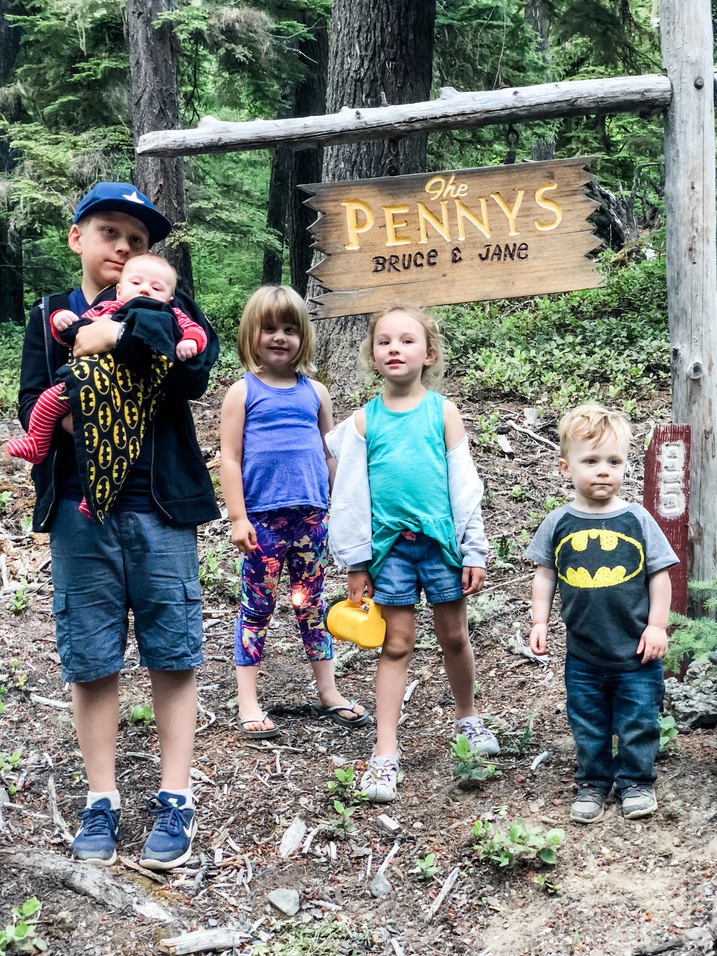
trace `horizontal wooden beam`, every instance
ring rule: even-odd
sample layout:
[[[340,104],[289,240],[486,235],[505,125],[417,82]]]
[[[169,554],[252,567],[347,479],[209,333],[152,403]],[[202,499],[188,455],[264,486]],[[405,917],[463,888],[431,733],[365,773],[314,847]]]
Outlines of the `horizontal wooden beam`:
[[[659,111],[669,106],[672,96],[671,82],[662,74],[545,84],[481,92],[459,92],[451,88],[442,89],[439,99],[420,103],[362,109],[345,107],[339,113],[320,116],[271,120],[259,119],[240,123],[220,121],[206,116],[194,130],[155,131],[141,136],[136,153],[147,155],[172,156],[212,152],[244,151],[281,146],[301,149],[388,138],[448,129],[471,128],[591,114]]]

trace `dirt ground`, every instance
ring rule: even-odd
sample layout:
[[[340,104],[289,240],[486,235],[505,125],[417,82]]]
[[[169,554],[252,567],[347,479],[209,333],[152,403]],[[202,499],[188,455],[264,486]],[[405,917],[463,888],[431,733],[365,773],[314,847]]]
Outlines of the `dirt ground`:
[[[272,627],[260,686],[264,704],[274,708],[283,733],[274,741],[248,741],[237,732],[232,647],[238,569],[225,519],[199,529],[203,562],[206,665],[199,672],[200,713],[193,774],[200,826],[191,861],[179,871],[151,879],[137,872],[138,855],[149,825],[143,799],[157,787],[158,746],[154,726],[129,721],[134,708],[149,703],[148,683],[131,651],[122,680],[118,771],[124,832],[120,861],[108,870],[71,864],[67,840],[87,789],[54,643],[48,538],[23,531],[33,501],[28,465],[2,461],[0,541],[3,581],[0,630],[0,690],[5,706],[0,725],[0,930],[12,922],[11,909],[35,895],[43,905],[36,933],[56,954],[148,954],[197,951],[160,942],[191,930],[233,930],[212,952],[292,954],[466,954],[490,956],[584,953],[617,956],[658,953],[714,953],[717,921],[713,915],[717,858],[717,737],[712,729],[679,736],[659,762],[658,811],[651,820],[625,822],[614,803],[600,823],[587,828],[568,822],[575,758],[566,720],[562,676],[563,630],[554,617],[550,663],[545,668],[512,651],[517,631],[528,637],[531,569],[521,556],[527,539],[554,501],[568,492],[559,479],[554,450],[555,422],[510,403],[485,402],[480,408],[461,403],[479,469],[486,481],[485,520],[495,553],[483,594],[470,608],[480,711],[499,720],[504,751],[495,761],[502,774],[469,791],[458,789],[451,773],[451,698],[426,606],[418,609],[419,641],[409,677],[414,686],[400,731],[406,777],[395,803],[384,806],[357,805],[346,834],[326,786],[338,769],[362,770],[372,745],[372,727],[348,730],[312,716],[307,705],[315,695],[287,601],[283,602]],[[565,828],[555,867],[500,869],[477,858],[472,827],[479,818],[505,827],[520,817],[530,826]],[[372,709],[376,653],[338,645],[339,687]],[[223,386],[194,408],[203,448],[211,467],[218,457],[218,412]],[[637,428],[636,459],[652,419],[669,420],[669,399],[653,400]],[[300,910],[287,918],[267,900],[269,892],[282,888],[299,892]],[[286,830],[299,817],[306,831],[295,852],[283,858],[278,851]],[[386,860],[387,895],[373,897],[371,883]],[[636,461],[625,495],[639,500],[642,470]],[[423,880],[417,864],[434,853],[435,877]],[[396,823],[397,835],[386,835],[378,822],[384,813]],[[328,598],[340,592],[342,577],[329,571]],[[0,422],[0,440],[20,431],[17,422]],[[495,414],[504,450],[484,421]]]

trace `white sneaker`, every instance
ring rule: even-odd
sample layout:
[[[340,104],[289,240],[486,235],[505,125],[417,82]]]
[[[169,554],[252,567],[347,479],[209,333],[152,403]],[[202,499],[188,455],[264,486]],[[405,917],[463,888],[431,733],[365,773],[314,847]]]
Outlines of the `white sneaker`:
[[[454,730],[456,734],[460,734],[466,737],[472,749],[485,756],[494,756],[500,753],[500,746],[496,736],[486,728],[481,718],[477,716],[463,718],[454,722]]]
[[[623,815],[626,819],[637,819],[650,815],[656,811],[658,805],[653,787],[628,786],[621,791],[621,799]]]
[[[398,757],[372,755],[370,762],[360,781],[359,791],[367,796],[369,801],[379,803],[386,803],[394,800],[397,795],[397,784],[404,778],[399,768]]]

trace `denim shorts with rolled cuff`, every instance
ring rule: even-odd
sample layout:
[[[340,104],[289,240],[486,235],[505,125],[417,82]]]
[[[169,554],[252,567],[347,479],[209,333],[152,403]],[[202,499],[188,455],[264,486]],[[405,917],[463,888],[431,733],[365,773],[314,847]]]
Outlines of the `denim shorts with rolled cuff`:
[[[417,533],[410,539],[402,533],[396,540],[379,572],[373,582],[374,592],[373,600],[379,605],[398,606],[415,605],[420,599],[420,591],[424,589],[427,602],[433,604],[452,602],[464,597],[462,582],[462,570],[448,565],[439,544],[433,539],[421,533]]]
[[[79,513],[77,501],[62,499],[49,531],[52,557],[53,601],[58,651],[62,665],[62,679],[69,683],[91,682],[118,672],[123,668],[127,642],[128,610],[132,610],[141,666],[160,671],[190,670],[202,663],[202,614],[195,526],[168,526],[155,513],[110,512],[102,525]]]

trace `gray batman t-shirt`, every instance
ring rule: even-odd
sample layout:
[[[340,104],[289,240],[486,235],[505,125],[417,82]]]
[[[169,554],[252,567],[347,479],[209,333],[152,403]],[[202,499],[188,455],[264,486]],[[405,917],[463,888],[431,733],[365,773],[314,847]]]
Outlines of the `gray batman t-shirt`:
[[[636,651],[642,633],[647,625],[649,609],[648,576],[678,563],[678,559],[653,517],[639,504],[630,504],[618,510],[605,514],[584,513],[567,504],[548,515],[539,528],[526,552],[527,558],[556,571],[562,608],[561,613],[567,632],[567,651],[582,660],[612,672],[638,670],[642,663]]]

